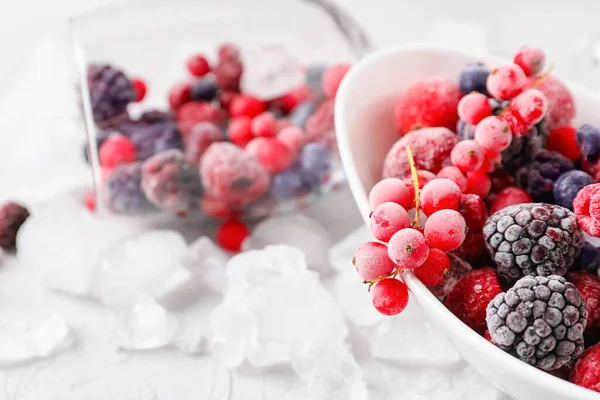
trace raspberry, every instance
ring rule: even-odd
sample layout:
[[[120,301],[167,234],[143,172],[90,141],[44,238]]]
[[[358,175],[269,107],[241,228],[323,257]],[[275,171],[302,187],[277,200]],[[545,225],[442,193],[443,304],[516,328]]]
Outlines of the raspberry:
[[[0,246],[4,249],[12,249],[15,247],[17,234],[20,228],[30,215],[27,209],[19,204],[12,202],[10,202],[3,205],[0,209]]]
[[[404,283],[397,279],[387,278],[376,284],[371,290],[373,306],[381,313],[389,316],[398,314],[403,311],[408,303],[409,295],[408,289]]]
[[[489,71],[482,63],[476,63],[474,64],[467,64],[460,74],[459,81],[460,89],[464,94],[468,94],[472,92],[478,92],[483,94],[487,94],[486,82],[489,75]]]
[[[184,104],[191,101],[191,83],[185,81],[174,84],[169,91],[168,96],[169,103],[172,110],[176,110]]]
[[[394,234],[400,230],[408,228],[411,226],[411,222],[408,213],[403,207],[396,203],[388,202],[378,205],[370,215],[370,226],[373,236],[377,239],[384,242],[388,242],[392,236]]]
[[[600,130],[593,126],[584,123],[576,133],[576,140],[579,148],[583,157],[588,161],[593,162],[597,161],[600,157]]]
[[[527,78],[521,68],[518,65],[512,64],[492,70],[487,79],[487,90],[490,95],[499,100],[508,100],[518,95],[525,87],[527,83]]]
[[[420,202],[423,210],[426,215],[430,215],[437,211],[444,209],[458,210],[460,206],[462,193],[459,187],[452,181],[448,179],[435,179],[425,184],[420,193]]]
[[[422,233],[414,229],[404,229],[395,233],[391,238],[388,245],[388,254],[392,261],[401,268],[408,269],[413,269],[423,264],[428,257],[429,247],[425,238]]]
[[[509,206],[526,203],[531,203],[534,201],[526,190],[517,187],[511,186],[505,188],[501,191],[498,194],[492,203],[490,207],[490,213],[493,214]]]
[[[119,135],[111,135],[102,144],[99,151],[99,157],[101,166],[110,169],[114,168],[121,164],[126,164],[134,162],[136,159],[136,149],[134,144],[127,137]]]
[[[470,172],[478,170],[483,164],[484,155],[480,146],[474,140],[463,140],[455,145],[451,153],[451,162],[463,172]]]
[[[565,85],[558,79],[553,76],[548,76],[541,81],[537,87],[546,97],[548,102],[548,129],[551,131],[563,125],[569,125],[574,117],[576,112],[574,99]],[[538,78],[532,77],[528,79],[528,87],[531,87],[538,83]]]
[[[289,126],[281,130],[277,136],[278,140],[287,146],[290,151],[295,154],[302,148],[306,141],[306,136],[303,130],[295,126]]]
[[[264,112],[253,118],[252,123],[252,132],[255,137],[275,137],[278,131],[278,127],[277,120],[273,114],[269,112]]]
[[[585,336],[587,341],[592,342],[596,342],[600,337],[600,278],[584,271],[571,271],[566,276],[567,281],[571,282],[581,294],[586,304],[588,312],[588,321],[584,331]]]
[[[530,164],[520,169],[516,175],[516,179],[519,186],[527,190],[535,201],[550,203],[554,203],[553,186],[557,179],[564,173],[574,169],[573,163],[559,154],[548,151],[542,151],[537,153]]]
[[[576,137],[577,131],[574,127],[567,125],[556,128],[552,131],[547,141],[546,148],[551,151],[559,153],[571,161],[575,161],[581,157],[581,152],[578,145]]]
[[[135,97],[134,101],[136,102],[140,102],[144,99],[147,92],[147,86],[144,80],[143,80],[139,78],[135,78],[131,80],[131,84],[135,93]]]
[[[577,170],[572,170],[561,175],[554,184],[553,189],[554,197],[557,204],[569,209],[573,209],[573,202],[578,192],[584,187],[593,184],[594,182],[591,176],[585,172]]]
[[[127,105],[135,99],[136,95],[131,82],[123,72],[109,65],[90,65],[87,72],[87,77],[90,99],[94,120],[98,123],[106,122],[122,114],[126,111]]]
[[[460,89],[455,83],[443,78],[436,77],[417,81],[410,85],[400,97],[396,103],[394,113],[396,125],[398,127],[400,135],[423,128],[430,127],[444,127],[450,129],[454,129],[458,120],[457,106],[462,96]]]
[[[538,74],[543,70],[545,63],[545,55],[543,51],[537,48],[532,48],[527,46],[523,46],[515,56],[513,62],[521,68],[527,76],[534,76]]]
[[[454,166],[449,166],[441,169],[437,174],[437,178],[443,178],[448,179],[456,183],[461,191],[462,192],[466,191],[467,187],[467,179],[463,172],[458,168]]]
[[[196,77],[203,77],[210,72],[210,66],[208,61],[204,55],[200,54],[194,54],[188,58],[186,65],[188,70],[190,74]]]
[[[491,189],[491,180],[487,174],[479,170],[477,171],[467,173],[467,188],[465,193],[472,194],[476,194],[482,198],[486,198],[489,193]]]
[[[195,83],[191,88],[191,94],[192,100],[197,101],[212,101],[216,97],[218,92],[218,88],[215,82],[209,79],[204,79]]]
[[[505,150],[510,146],[512,139],[512,132],[507,122],[503,118],[495,116],[491,116],[482,120],[477,126],[475,132],[475,139],[480,146],[486,150],[493,152],[501,152]]]
[[[265,109],[265,104],[258,99],[250,95],[246,94],[240,94],[233,99],[229,108],[229,112],[233,118],[240,117],[244,117],[242,116],[253,118],[257,116],[262,113]]]
[[[460,119],[470,124],[476,125],[484,118],[492,115],[492,108],[486,96],[480,93],[470,93],[462,98],[458,104],[458,114]]]
[[[375,242],[367,242],[358,248],[352,261],[359,277],[365,281],[373,281],[388,276],[395,270],[396,266],[389,257],[387,246],[383,244]]]
[[[510,106],[513,113],[518,119],[528,125],[533,125],[538,123],[543,119],[547,112],[548,106],[548,102],[544,94],[540,90],[534,89],[527,89],[512,100]]]
[[[324,94],[329,97],[335,97],[338,89],[343,78],[350,68],[350,65],[346,64],[338,64],[327,69],[323,75],[322,88]]]
[[[252,119],[248,117],[239,117],[230,121],[228,128],[228,136],[231,142],[243,148],[253,139],[252,126]]]
[[[216,234],[216,242],[224,249],[229,251],[238,252],[241,250],[242,244],[243,242],[249,234],[248,227],[242,222],[235,220],[231,220],[225,222],[218,227]]]
[[[451,164],[450,155],[453,148],[458,142],[457,136],[451,131],[445,128],[426,128],[408,133],[397,141],[388,152],[384,160],[383,167],[383,178],[395,177],[403,179],[410,175],[410,169],[406,152],[406,146],[410,146],[414,156],[416,168],[426,170],[434,174],[440,171],[442,168]]]
[[[411,190],[402,180],[395,178],[388,178],[380,181],[374,185],[369,194],[369,205],[371,210],[373,210],[379,205],[386,202],[392,202],[400,205],[407,210],[411,209],[413,205],[411,194]]]
[[[176,117],[178,123],[178,127],[181,129],[184,136],[188,134],[193,128],[197,124],[205,122],[209,122],[219,126],[223,126],[226,124],[228,116],[226,111],[215,104],[203,101],[196,101],[184,104],[177,110]]]
[[[600,183],[586,186],[578,192],[573,202],[573,208],[577,218],[577,222],[582,229],[591,236],[600,237]]]
[[[450,273],[451,263],[449,257],[441,250],[434,248],[430,248],[428,257],[422,265],[414,270],[414,272],[421,282],[427,286],[436,286],[443,283],[445,276]]]
[[[600,344],[596,344],[583,352],[583,353],[575,365],[570,377],[570,382],[575,384],[600,393],[600,368],[597,366],[600,365]]]
[[[286,145],[282,143],[276,138],[266,138],[263,142],[262,141],[257,149],[256,157],[259,163],[270,173],[279,173],[291,165],[293,155]]]
[[[334,109],[335,103],[333,98],[322,103],[316,110],[307,120],[304,128],[306,133],[308,142],[319,142],[331,146],[335,141]]]
[[[221,47],[218,53],[218,61],[213,70],[217,84],[222,90],[228,90],[239,91],[240,83],[243,72],[243,67],[240,59],[239,50],[237,47],[228,44]]]
[[[223,132],[215,125],[209,122],[204,122],[195,125],[187,136],[185,141],[184,150],[185,158],[188,163],[195,167],[199,167],[200,159],[204,153],[212,143],[224,141],[225,139]]]
[[[496,297],[502,290],[495,272],[492,268],[487,267],[468,272],[460,279],[449,293],[444,302],[445,306],[460,320],[478,333],[483,334],[486,329],[486,310],[488,303]]]
[[[465,240],[467,229],[465,220],[459,212],[452,210],[441,210],[430,215],[425,224],[424,233],[428,243],[433,247],[437,248],[444,251],[450,251],[459,248]]]

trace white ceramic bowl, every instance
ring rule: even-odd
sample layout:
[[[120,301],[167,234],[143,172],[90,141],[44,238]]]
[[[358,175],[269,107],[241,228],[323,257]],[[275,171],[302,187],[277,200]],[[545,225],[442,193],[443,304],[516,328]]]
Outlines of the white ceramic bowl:
[[[362,60],[351,69],[341,84],[336,100],[335,119],[339,149],[343,163],[354,198],[366,222],[370,211],[368,204],[368,194],[373,185],[381,178],[382,164],[387,151],[398,138],[393,119],[393,106],[400,93],[411,83],[420,78],[439,76],[455,80],[467,62],[482,61],[491,66],[503,65],[507,61],[492,56],[471,54],[433,47],[419,46],[405,46],[382,50]],[[600,394],[580,387],[541,371],[513,357],[485,340],[447,310],[413,274],[406,274],[405,280],[411,292],[412,301],[417,300],[427,317],[443,331],[455,347],[474,368],[498,387],[516,400],[599,400]],[[600,97],[585,89],[574,85],[568,85],[575,95],[578,108],[578,121],[600,124]]]

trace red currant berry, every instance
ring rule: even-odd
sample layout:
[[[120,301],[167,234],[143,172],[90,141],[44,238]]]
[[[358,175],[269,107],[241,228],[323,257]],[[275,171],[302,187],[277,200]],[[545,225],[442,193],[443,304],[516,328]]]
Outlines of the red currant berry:
[[[455,145],[451,153],[451,162],[463,172],[468,172],[478,170],[482,165],[484,156],[481,147],[474,140],[463,140]]]
[[[253,118],[257,116],[262,113],[265,109],[265,104],[258,99],[250,95],[244,94],[240,94],[233,99],[229,110],[232,118],[244,116],[248,117]]]
[[[543,51],[539,49],[525,46],[526,47],[521,48],[514,58],[513,62],[521,68],[527,76],[532,76],[536,75],[542,71],[544,67],[545,63],[545,55]]]
[[[95,211],[96,206],[95,201],[95,195],[94,191],[90,191],[85,194],[84,199],[84,204],[86,208],[90,211]]]
[[[515,64],[504,66],[493,70],[488,76],[486,85],[489,94],[495,98],[501,100],[507,100],[511,99],[520,93],[525,87],[527,83],[527,78],[521,67]]]
[[[228,136],[231,142],[243,148],[253,139],[252,128],[252,119],[247,117],[237,117],[239,118],[232,119],[228,127]]]
[[[211,68],[207,59],[203,55],[199,54],[195,54],[188,58],[186,65],[188,70],[190,74],[196,77],[202,77],[209,73]]]
[[[436,286],[442,283],[449,272],[450,272],[451,264],[449,257],[442,251],[436,248],[430,248],[428,257],[424,264],[414,270],[414,272],[421,282],[427,286]]]
[[[429,245],[443,251],[451,251],[456,249],[461,246],[465,239],[467,231],[466,222],[464,218],[459,212],[452,210],[440,210],[429,216],[425,224],[424,233],[427,241]]]
[[[384,315],[391,316],[401,313],[406,307],[408,303],[409,295],[407,286],[400,280],[392,278],[387,278],[377,283],[371,290],[372,302],[377,311]]]
[[[282,129],[277,136],[278,140],[285,144],[292,153],[297,153],[304,145],[306,141],[306,136],[302,129],[298,127],[291,125],[293,126],[286,127]]]
[[[299,104],[312,98],[314,94],[311,89],[307,86],[299,86],[286,94],[276,101],[277,106],[285,113],[289,113]]]
[[[413,201],[414,191],[405,184],[402,180],[395,178],[387,178],[380,181],[374,185],[369,194],[369,205],[372,211],[379,205],[386,202],[392,202],[401,205],[406,210],[413,208]]]
[[[467,189],[465,193],[470,194],[475,194],[479,195],[483,199],[485,199],[489,193],[491,189],[491,180],[489,176],[485,173],[480,170],[476,171],[467,173]]]
[[[328,68],[323,77],[322,88],[325,95],[329,97],[335,97],[340,84],[343,78],[350,68],[350,65],[346,64],[341,64]]]
[[[452,181],[457,184],[462,193],[466,190],[467,186],[467,179],[465,175],[458,167],[454,166],[443,167],[438,173],[436,177],[441,178],[448,179]]]
[[[104,141],[99,150],[99,160],[102,167],[111,169],[121,164],[133,163],[136,159],[136,150],[135,146],[131,140],[124,136],[118,135],[112,135]]]
[[[408,269],[416,268],[423,264],[427,258],[429,250],[429,246],[423,234],[417,230],[408,228],[401,230],[395,233],[391,238],[388,245],[388,253],[392,261],[401,268]]]
[[[180,82],[173,85],[169,91],[168,98],[171,109],[176,110],[184,104],[191,101],[191,84],[188,82]]]
[[[540,91],[536,89],[529,89],[516,96],[511,102],[511,109],[517,118],[524,122],[525,124],[534,125],[540,122],[546,114],[548,109],[548,102],[545,95]]]
[[[377,239],[384,242],[388,242],[392,236],[394,234],[400,230],[408,228],[412,225],[407,211],[399,204],[390,202],[386,202],[377,206],[370,216],[370,225],[373,236]]]
[[[241,250],[242,244],[243,242],[249,234],[248,227],[242,222],[235,220],[225,221],[217,230],[216,237],[217,243],[224,249],[229,251],[238,252]]]
[[[286,145],[275,138],[265,138],[265,140],[258,145],[256,156],[258,161],[268,172],[273,173],[281,172],[289,166],[293,160],[293,155]]]
[[[501,165],[502,156],[498,153],[487,151],[484,148],[484,160],[480,169],[479,170],[484,173],[488,174],[493,172],[496,170],[497,166]]]
[[[476,125],[484,118],[492,115],[492,109],[487,97],[480,93],[470,93],[463,97],[458,104],[458,114],[461,119],[469,124]]]
[[[248,143],[245,148],[245,152],[255,157],[256,158],[258,158],[259,149],[264,146],[264,144],[269,140],[266,138],[259,137],[253,139],[249,142]]]
[[[436,179],[427,183],[420,192],[420,203],[425,214],[430,215],[439,210],[444,209],[449,209],[458,210],[460,207],[462,192],[457,184],[448,179]]]
[[[578,144],[576,138],[577,129],[569,125],[565,125],[553,130],[547,140],[547,149],[551,151],[557,152],[564,156],[570,160],[575,161],[581,157],[581,152]]]
[[[278,124],[277,120],[273,114],[269,112],[264,112],[256,116],[252,121],[252,132],[255,137],[273,137],[277,135],[278,129]]]
[[[496,197],[492,203],[490,207],[490,215],[505,208],[512,205],[527,203],[532,203],[533,199],[529,193],[523,189],[516,187],[507,187],[498,193]]]
[[[144,80],[143,80],[139,78],[135,78],[131,80],[132,86],[134,90],[136,96],[134,101],[136,102],[140,102],[145,98],[147,91],[147,86]]]
[[[389,257],[388,254],[387,246],[381,243],[375,242],[367,242],[358,248],[352,261],[360,278],[366,281],[373,281],[388,276],[395,270],[396,266]]]
[[[491,116],[482,120],[477,126],[475,130],[475,139],[482,148],[489,151],[499,153],[505,150],[509,147],[512,140],[512,133],[508,123],[505,119],[497,116]]]
[[[532,129],[533,125],[526,123],[519,118],[513,110],[509,107],[508,109],[503,112],[502,117],[507,123],[513,136],[520,137],[528,133]]]

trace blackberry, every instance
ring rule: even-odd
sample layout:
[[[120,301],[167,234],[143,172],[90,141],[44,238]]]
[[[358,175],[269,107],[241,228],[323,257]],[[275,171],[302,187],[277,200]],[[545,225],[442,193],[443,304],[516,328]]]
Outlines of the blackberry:
[[[109,65],[90,65],[87,72],[88,88],[95,122],[103,122],[115,117],[123,113],[129,103],[135,100],[136,95],[131,82],[122,71]]]
[[[155,154],[171,149],[183,149],[183,141],[179,130],[176,123],[172,121],[166,121],[147,124],[148,123],[127,123],[119,126],[114,130],[127,137],[133,142],[136,148],[136,156],[139,161],[143,161]]]
[[[522,277],[511,289],[497,295],[488,305],[486,312],[486,321],[493,343],[505,351],[531,365],[546,371],[558,369],[575,361],[582,353],[584,349],[583,333],[587,323],[588,313],[586,304],[580,292],[562,276],[552,275],[547,277]]]
[[[11,249],[15,247],[17,233],[22,225],[30,215],[26,208],[14,202],[10,202],[0,208],[0,247],[7,249]]]
[[[574,169],[574,164],[559,153],[544,150],[536,154],[531,162],[519,170],[516,176],[516,181],[517,185],[528,191],[535,201],[547,203],[554,203],[553,187],[558,178],[563,174]]]
[[[540,203],[530,203],[510,206],[503,209],[490,216],[483,228],[483,232],[487,248],[492,258],[496,262],[499,275],[508,281],[512,282],[526,275],[536,276],[563,275],[572,267],[584,244],[583,236],[576,222],[575,214],[566,208],[555,205]]]
[[[141,188],[142,172],[141,163],[134,163],[132,164],[122,164],[115,168],[106,180],[105,191],[104,195],[109,209],[118,214],[138,214],[148,212],[153,208],[145,196]]]
[[[158,110],[149,110],[142,113],[136,122],[142,124],[152,124],[162,122],[175,122],[175,116],[170,112],[166,112]]]

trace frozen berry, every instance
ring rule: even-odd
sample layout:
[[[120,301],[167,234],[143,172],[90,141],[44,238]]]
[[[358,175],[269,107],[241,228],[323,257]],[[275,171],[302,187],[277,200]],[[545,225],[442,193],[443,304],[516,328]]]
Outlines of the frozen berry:
[[[191,82],[179,82],[172,86],[168,94],[168,98],[171,109],[176,110],[184,104],[192,100],[191,95]]]
[[[162,122],[145,123],[129,123],[119,125],[118,131],[129,138],[136,148],[136,156],[137,160],[142,161],[157,153],[170,149],[183,149],[183,144],[182,135],[176,123],[170,120]]]
[[[534,89],[527,89],[512,99],[510,106],[516,117],[526,124],[534,125],[538,123],[543,119],[547,112],[548,106],[548,102],[544,94],[540,90]]]
[[[456,183],[448,179],[435,179],[425,184],[420,193],[420,203],[422,208],[426,215],[430,215],[437,211],[444,209],[458,210],[460,206],[462,192]]]
[[[300,156],[300,164],[302,169],[306,171],[311,171],[320,176],[326,173],[330,168],[331,162],[329,150],[322,143],[308,143],[302,150]]]
[[[502,117],[507,123],[512,134],[515,138],[519,138],[529,133],[533,126],[533,125],[526,123],[520,119],[515,110],[509,108],[502,113]]]
[[[208,61],[204,55],[200,54],[194,54],[188,58],[186,65],[188,70],[190,74],[196,77],[202,77],[210,72],[210,66]]]
[[[553,186],[554,197],[557,204],[569,209],[573,209],[573,202],[578,192],[584,187],[593,184],[594,181],[590,175],[585,172],[578,170],[572,170],[560,175]]]
[[[86,208],[90,211],[94,212],[96,208],[95,195],[94,191],[90,191],[85,194],[84,199],[84,204]]]
[[[278,131],[278,126],[277,121],[273,114],[269,112],[264,112],[253,118],[252,123],[252,132],[255,137],[275,137]]]
[[[490,72],[482,63],[474,63],[472,64],[468,64],[461,72],[459,79],[459,85],[461,90],[465,95],[475,91],[483,94],[487,94],[487,89],[486,84],[488,76]]]
[[[444,303],[448,309],[450,311],[463,322],[478,333],[483,334],[486,329],[486,312],[487,306],[502,290],[495,272],[492,268],[487,267],[480,269],[471,271],[465,274],[455,285],[446,298]]]
[[[10,202],[3,205],[0,209],[0,247],[7,249],[12,249],[15,247],[17,234],[20,228],[30,215],[27,209],[19,204],[12,202]]]
[[[582,155],[577,142],[577,130],[573,127],[569,125],[564,125],[553,130],[547,140],[546,149],[559,153],[571,161],[577,161]],[[600,140],[597,142],[600,148]],[[598,138],[600,139],[600,132]]]
[[[429,288],[432,293],[439,299],[443,301],[456,284],[465,274],[474,268],[467,262],[452,253],[447,253],[451,264],[449,272],[444,278],[443,282],[440,284]]]
[[[320,142],[329,146],[333,146],[335,142],[335,134],[334,113],[335,101],[333,98],[322,103],[307,120],[304,127],[307,137],[307,141],[312,142]]]
[[[176,117],[178,123],[178,127],[181,129],[184,136],[197,124],[204,122],[209,122],[219,126],[223,126],[226,124],[228,116],[226,110],[222,109],[219,105],[204,101],[196,101],[192,102],[189,102],[183,105],[177,110]]]
[[[419,129],[427,127],[444,127],[450,129],[455,129],[458,118],[457,107],[462,94],[458,86],[453,82],[443,78],[430,78],[417,81],[410,85],[402,94],[396,103],[394,111],[395,121],[401,135]]]
[[[245,152],[250,155],[257,159],[259,150],[263,145],[264,143],[268,141],[268,138],[258,137],[253,139],[245,146]]]
[[[573,202],[573,209],[577,218],[578,225],[588,234],[595,237],[600,237],[600,183],[586,186],[578,192]]]
[[[136,159],[136,149],[134,144],[131,140],[124,136],[118,135],[110,135],[103,143],[99,151],[99,157],[101,166],[105,168],[111,169],[121,164],[126,164],[134,162]]]
[[[531,87],[537,84],[537,89],[541,91],[546,97],[548,102],[548,108],[547,117],[548,129],[551,131],[561,126],[570,124],[575,115],[575,102],[568,88],[557,78],[551,75],[546,77],[539,83],[539,78],[533,77],[529,78],[527,86]]]
[[[324,74],[322,83],[323,87],[323,92],[326,96],[331,97],[335,97],[338,89],[343,78],[350,68],[350,65],[346,64],[338,64],[327,69]]]
[[[482,148],[489,151],[499,153],[505,150],[510,146],[512,139],[512,132],[507,122],[503,118],[495,116],[491,116],[482,120],[477,126],[475,132],[475,139]]]
[[[129,103],[135,100],[136,94],[131,82],[123,72],[109,65],[101,65],[93,64],[88,67],[87,74],[87,81],[88,85],[90,102],[95,122],[102,124],[118,118],[121,114],[127,116],[126,110]]]
[[[471,263],[479,263],[485,260],[487,252],[485,246],[485,242],[482,231],[484,225],[488,217],[488,211],[483,201],[478,195],[472,194],[463,194],[461,201],[461,207],[458,212],[464,217],[467,228],[467,233],[463,244],[457,249],[453,251],[453,254]]]
[[[572,271],[566,274],[567,281],[572,283],[582,296],[586,304],[588,312],[588,320],[584,332],[587,341],[592,342],[596,342],[600,337],[600,278],[585,271]]]
[[[403,311],[408,303],[409,295],[407,286],[400,280],[392,278],[388,278],[379,282],[371,289],[372,301],[375,308],[381,313],[389,316],[396,315]]]
[[[235,46],[229,44],[221,47],[218,53],[218,60],[213,69],[217,85],[224,90],[228,90],[239,91],[241,78],[243,73],[243,66],[240,57],[240,50]]]
[[[144,214],[154,209],[146,197],[141,187],[142,173],[141,163],[138,162],[130,164],[122,164],[111,170],[105,181],[105,187],[102,192],[105,197],[104,200],[111,211],[117,214],[129,215],[138,214]]]
[[[306,139],[305,134],[301,128],[294,126],[289,126],[289,127],[282,129],[277,136],[278,140],[285,144],[292,153],[297,153],[302,147],[305,143]]]
[[[418,267],[424,263],[427,258],[429,251],[429,246],[423,234],[417,230],[413,229],[404,229],[395,233],[391,238],[388,245],[388,253],[393,262],[401,268],[408,269],[412,269]]]
[[[216,234],[216,241],[223,249],[234,252],[240,252],[243,242],[249,234],[248,227],[242,222],[235,220],[231,220],[225,222],[218,227]]]
[[[521,168],[516,175],[516,179],[519,186],[527,190],[535,201],[547,203],[553,203],[554,199],[553,190],[553,186],[559,176],[569,171],[575,169],[573,163],[559,154],[545,150],[537,153],[530,164]]]
[[[490,95],[499,100],[507,100],[511,99],[520,93],[525,87],[527,83],[527,77],[521,68],[517,65],[511,64],[492,70],[487,79],[487,90]]]
[[[491,180],[489,176],[485,173],[479,170],[480,171],[468,172],[467,175],[467,188],[465,193],[476,194],[485,199],[489,193],[491,189]]]
[[[298,127],[304,129],[312,115],[316,112],[317,107],[312,101],[306,101],[301,103],[294,107],[288,116],[289,120],[293,125]]]
[[[252,119],[248,117],[239,117],[231,120],[228,127],[228,136],[231,142],[243,148],[252,140],[254,136],[252,132]]]
[[[518,52],[514,57],[513,62],[521,68],[527,76],[534,76],[540,73],[543,69],[545,65],[545,54],[541,49],[524,46]]]
[[[455,145],[451,153],[451,162],[463,172],[470,172],[478,170],[482,165],[484,156],[481,148],[478,143],[472,140],[463,140]]]
[[[144,80],[143,80],[139,78],[135,78],[131,80],[131,82],[132,86],[135,93],[135,102],[140,102],[145,98],[147,91],[147,86]]]
[[[442,178],[448,179],[452,181],[457,184],[462,193],[466,190],[467,186],[467,178],[461,170],[455,166],[449,166],[443,168],[438,172],[437,177]]]
[[[225,139],[224,135],[220,128],[209,122],[204,122],[195,125],[187,135],[185,140],[184,153],[186,161],[191,165],[196,167],[199,165],[201,157],[211,144],[217,142],[224,141]]]
[[[292,161],[293,155],[286,145],[285,145],[275,138],[265,138],[258,148],[256,156],[259,163],[270,173],[278,173],[289,167]]]
[[[492,109],[487,96],[480,93],[470,93],[463,97],[458,104],[458,114],[460,119],[470,124],[476,125],[484,118],[492,115]]]
[[[461,246],[465,239],[467,231],[466,222],[463,216],[457,211],[445,209],[436,212],[430,215],[425,224],[424,233],[428,243],[433,247],[437,248],[443,251],[451,251],[456,249]]]
[[[594,126],[587,124],[583,124],[576,133],[576,139],[582,156],[588,161],[593,162],[597,161],[600,157],[600,130]]]
[[[402,229],[409,228],[411,224],[409,216],[407,212],[403,207],[396,203],[387,202],[381,204],[374,209],[370,216],[370,226],[373,236],[377,239],[383,242],[388,242],[392,236],[392,235]]]
[[[217,84],[211,80],[207,79],[203,79],[195,83],[191,88],[191,94],[192,100],[197,101],[212,101],[216,97],[218,90]]]
[[[229,218],[233,216],[233,212],[229,206],[226,202],[214,197],[207,195],[202,200],[201,205],[201,209],[203,213],[210,217],[217,219],[222,219]]]
[[[442,251],[436,248],[430,248],[428,256],[425,262],[419,267],[413,270],[416,275],[422,283],[428,286],[436,286],[442,283],[445,277],[450,272],[451,264],[449,257]]]
[[[274,102],[279,109],[286,114],[290,112],[298,105],[304,102],[312,100],[314,96],[314,94],[310,87],[302,85],[295,88],[290,91]]]
[[[395,270],[396,266],[389,257],[388,254],[387,246],[381,243],[375,242],[367,242],[358,248],[352,261],[359,277],[365,281],[373,281],[388,276]]]
[[[265,109],[265,104],[258,99],[250,95],[246,94],[242,94],[235,97],[231,103],[229,110],[230,113],[233,118],[245,116],[248,117],[253,118],[257,116],[262,113]]]
[[[235,98],[239,96],[239,92],[224,90],[220,90],[217,95],[219,104],[224,108],[228,110],[230,110],[231,103],[232,103]]]
[[[369,205],[371,210],[373,210],[379,205],[386,202],[393,202],[401,205],[404,209],[408,210],[413,207],[411,193],[411,189],[402,180],[395,178],[388,178],[380,181],[374,185],[369,194]]]
[[[597,367],[600,365],[600,343],[585,350],[575,365],[570,377],[570,382],[596,392],[600,392],[600,368]]]
[[[500,191],[495,198],[490,207],[490,213],[493,214],[509,206],[518,204],[529,203],[533,202],[531,195],[525,190],[517,187],[511,186],[512,187],[507,187]]]

